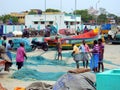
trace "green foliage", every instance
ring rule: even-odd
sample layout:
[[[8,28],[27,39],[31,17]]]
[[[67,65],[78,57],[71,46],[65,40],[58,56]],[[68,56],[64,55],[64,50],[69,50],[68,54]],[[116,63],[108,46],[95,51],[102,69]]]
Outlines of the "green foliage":
[[[106,23],[108,22],[107,15],[105,14],[100,14],[98,17],[98,22],[99,24]]]
[[[113,14],[108,14],[107,17],[110,18],[115,18],[117,16]]]
[[[57,9],[53,9],[50,8],[46,9],[45,13],[46,12],[61,12],[61,11]]]
[[[87,9],[83,10],[76,10],[73,12],[68,14],[82,15],[81,16],[82,22],[85,23],[89,23],[90,20],[96,20],[96,15],[91,15],[89,14]],[[105,12],[105,14],[101,14],[97,16],[97,23],[99,24],[103,23],[107,23],[108,22],[108,18],[112,18],[117,22],[115,23],[120,24],[120,17],[119,17],[114,14],[108,14],[108,16]],[[13,24],[17,24],[18,22],[18,18],[17,17],[13,17],[9,15],[2,15],[1,17],[0,15],[0,20],[4,22],[2,23],[5,23],[9,20],[11,19],[13,23]],[[57,9],[53,9],[50,8],[46,9],[45,13],[46,12],[61,12],[61,11]],[[32,10],[27,14],[31,15],[38,14],[36,11]],[[67,12],[65,12],[63,13],[67,14]],[[103,10],[105,11],[104,8]]]
[[[18,18],[17,17],[13,17],[13,15],[11,18],[14,24],[17,24],[18,22]]]
[[[86,9],[84,10],[75,10],[73,13],[76,15],[81,15],[81,18],[84,23],[87,23],[94,18],[92,15],[88,14],[88,10]]]
[[[32,10],[27,14],[32,15],[36,14],[38,13]]]
[[[120,17],[119,17],[114,14],[108,14],[107,16],[108,18],[112,18],[115,19],[116,23],[116,24],[120,24]]]
[[[18,23],[18,19],[19,18],[8,15],[4,15],[0,17],[0,20],[4,21],[2,22],[5,23],[7,22],[11,19],[13,23],[13,24],[17,24]]]

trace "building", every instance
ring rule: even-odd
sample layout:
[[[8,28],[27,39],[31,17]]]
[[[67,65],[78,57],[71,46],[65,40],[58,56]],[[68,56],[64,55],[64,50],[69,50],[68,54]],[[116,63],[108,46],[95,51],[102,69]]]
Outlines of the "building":
[[[25,24],[25,16],[29,14],[30,11],[31,13],[31,11],[36,13],[37,14],[42,14],[42,11],[39,9],[32,9],[29,11],[24,11],[20,13],[14,12],[10,13],[10,16],[13,16],[18,18],[18,23],[21,24]]]
[[[60,29],[63,28],[71,28],[76,29],[78,25],[79,26],[81,23],[81,16],[80,15],[76,15],[76,16],[72,14],[67,14],[61,13],[63,14],[59,13],[55,14],[56,13],[52,14],[49,14],[45,13],[47,14],[37,15],[26,15],[25,18],[25,25],[32,28],[38,29],[38,26],[41,30],[42,29],[46,28],[44,27],[48,25],[53,25],[58,28]]]
[[[18,23],[21,24],[25,24],[25,17],[28,13],[28,11],[26,11],[24,12],[19,13],[15,12],[10,13],[10,16],[13,16],[18,18]]]

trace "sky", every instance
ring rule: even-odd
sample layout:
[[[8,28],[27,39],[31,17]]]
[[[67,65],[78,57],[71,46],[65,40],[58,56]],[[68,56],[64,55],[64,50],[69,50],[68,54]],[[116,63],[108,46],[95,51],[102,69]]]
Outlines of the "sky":
[[[57,9],[67,12],[73,12],[73,9],[74,11],[76,7],[77,10],[85,9],[89,9],[91,6],[98,9],[101,8],[101,7],[106,9],[106,11],[109,11],[107,12],[112,13],[116,15],[120,16],[120,10],[119,3],[120,5],[120,0],[76,0],[77,3],[75,8],[75,4],[75,0],[46,0],[46,7],[45,6],[45,0],[1,0],[0,3],[0,15],[8,14],[12,12],[16,12],[27,11],[25,10],[29,11],[31,9],[40,9],[44,11],[45,9],[46,8],[50,8]]]

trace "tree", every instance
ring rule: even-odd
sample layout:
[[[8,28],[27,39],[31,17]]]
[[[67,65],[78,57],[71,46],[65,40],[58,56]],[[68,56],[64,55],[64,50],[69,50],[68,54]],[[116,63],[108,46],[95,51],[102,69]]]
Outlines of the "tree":
[[[81,18],[84,23],[87,23],[94,18],[92,15],[88,14],[88,10],[86,9],[84,10],[75,10],[73,13],[76,15],[81,15]]]
[[[13,24],[18,24],[18,18],[16,17],[11,16],[13,17],[11,17]]]
[[[32,10],[27,14],[32,15],[36,14],[38,13]]]
[[[116,15],[108,13],[110,14],[107,15],[107,19],[108,18],[114,19],[116,16]]]
[[[19,18],[8,15],[4,15],[0,17],[0,20],[4,22],[2,23],[6,23],[17,24],[18,23],[18,19]]]
[[[46,12],[61,12],[61,11],[57,9],[53,9],[50,8],[46,9],[45,13]]]
[[[100,15],[101,14],[106,14],[107,12],[105,8],[99,8]]]
[[[98,17],[98,24],[107,23],[108,22],[107,15],[105,14],[100,14]]]

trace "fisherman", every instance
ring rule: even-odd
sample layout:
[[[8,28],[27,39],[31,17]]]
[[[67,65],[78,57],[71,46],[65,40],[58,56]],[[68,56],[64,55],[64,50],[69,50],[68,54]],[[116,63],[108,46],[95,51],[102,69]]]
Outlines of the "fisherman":
[[[74,60],[76,63],[76,67],[79,68],[79,59],[80,61],[79,49],[75,44],[72,44],[73,50],[72,54],[70,55],[72,55]]]
[[[86,68],[88,67],[88,60],[89,58],[88,53],[90,52],[89,47],[86,43],[85,40],[82,40],[82,43],[79,47],[80,52],[81,50],[81,59],[83,62],[83,67]]]
[[[83,33],[85,33],[89,31],[86,25],[85,25]]]
[[[8,71],[9,73],[9,68],[10,68],[12,64],[10,59],[6,53],[5,42],[4,44],[0,46],[0,58],[4,60],[5,60],[5,66],[4,71]]]
[[[8,37],[4,36],[3,37],[2,45],[7,43],[7,38]]]
[[[9,40],[7,44],[6,42],[6,52],[11,61],[12,61],[12,55],[10,51],[11,50],[12,50],[13,45],[13,41],[11,40]]]
[[[79,25],[77,28],[77,35],[79,35],[80,31]]]
[[[22,68],[24,61],[24,57],[27,59],[26,53],[24,47],[24,42],[23,44],[21,41],[20,46],[17,50],[16,59],[16,64],[18,67],[17,66],[18,70]]]
[[[60,39],[58,39],[57,46],[58,57],[58,61],[60,56],[62,61],[62,45]]]
[[[98,72],[100,72],[100,68],[102,67],[102,73],[104,70],[103,58],[104,56],[104,46],[102,42],[102,39],[98,39],[99,51],[99,57],[98,68]]]
[[[92,52],[92,56],[90,62],[90,67],[94,72],[98,72],[98,68],[99,54],[99,46],[97,40],[94,40],[93,45],[92,51],[90,52]]]

